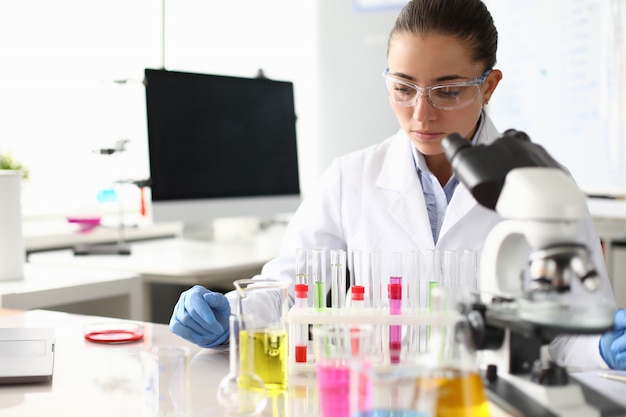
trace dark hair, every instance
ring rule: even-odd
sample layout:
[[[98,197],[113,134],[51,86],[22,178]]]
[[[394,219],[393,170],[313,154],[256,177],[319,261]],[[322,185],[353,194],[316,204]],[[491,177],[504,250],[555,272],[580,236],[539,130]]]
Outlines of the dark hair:
[[[457,37],[466,42],[471,51],[472,57],[476,62],[483,62],[486,70],[494,67],[496,63],[496,57],[498,34],[491,15],[486,6],[481,0],[411,0],[401,11],[390,33],[389,42],[395,34],[434,34]]]

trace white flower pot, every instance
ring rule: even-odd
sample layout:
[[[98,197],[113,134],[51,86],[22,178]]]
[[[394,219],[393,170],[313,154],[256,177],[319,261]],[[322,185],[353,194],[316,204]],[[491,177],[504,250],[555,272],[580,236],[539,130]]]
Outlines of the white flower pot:
[[[23,279],[24,274],[25,250],[22,228],[21,201],[21,193],[22,173],[19,171],[7,170],[0,170],[0,281]]]

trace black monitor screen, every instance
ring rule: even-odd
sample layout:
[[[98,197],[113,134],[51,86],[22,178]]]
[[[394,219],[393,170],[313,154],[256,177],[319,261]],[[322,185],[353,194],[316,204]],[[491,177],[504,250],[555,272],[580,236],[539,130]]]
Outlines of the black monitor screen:
[[[278,81],[261,78],[247,78],[146,69],[145,76],[148,136],[152,200],[157,201],[299,194],[299,183],[293,86],[292,82]]]

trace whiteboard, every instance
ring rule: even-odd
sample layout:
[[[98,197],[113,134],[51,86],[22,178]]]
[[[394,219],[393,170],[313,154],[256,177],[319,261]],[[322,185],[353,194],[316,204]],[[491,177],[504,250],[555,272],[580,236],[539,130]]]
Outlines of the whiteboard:
[[[510,128],[526,131],[533,141],[542,144],[557,160],[566,165],[580,186],[591,192],[602,190],[626,190],[626,38],[626,3],[621,0],[511,0],[504,1],[492,0],[487,2],[499,33],[498,68],[503,71],[503,78],[490,103],[488,111],[501,131]]]

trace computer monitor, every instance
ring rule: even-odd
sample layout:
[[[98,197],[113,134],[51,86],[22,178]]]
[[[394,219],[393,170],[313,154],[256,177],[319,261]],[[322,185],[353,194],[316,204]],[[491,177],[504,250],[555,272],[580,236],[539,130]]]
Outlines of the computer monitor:
[[[145,81],[152,211],[154,222],[182,221],[187,234],[201,229],[200,234],[210,238],[213,220],[220,217],[251,216],[266,218],[295,211],[300,202],[300,195],[293,83],[262,78],[252,78],[170,71],[161,69],[145,69]]]

